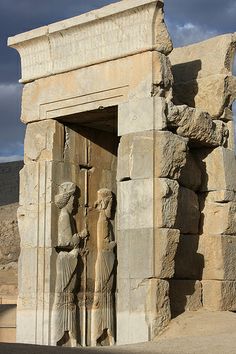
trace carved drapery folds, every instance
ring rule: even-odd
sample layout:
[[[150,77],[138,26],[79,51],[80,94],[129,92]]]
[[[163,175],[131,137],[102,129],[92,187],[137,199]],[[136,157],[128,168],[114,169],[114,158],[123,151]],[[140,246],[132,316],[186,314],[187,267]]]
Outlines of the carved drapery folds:
[[[60,211],[58,222],[58,246],[55,248],[58,253],[56,264],[56,283],[54,304],[53,308],[54,316],[53,326],[52,330],[53,334],[53,344],[62,345],[69,342],[70,346],[77,347],[77,311],[75,290],[77,281],[78,256],[86,252],[86,240],[88,236],[87,230],[84,230],[80,233],[73,233],[73,222],[72,213],[75,206],[75,201],[76,185],[71,182],[65,182],[60,185],[59,189],[59,193],[55,198],[55,202]]]
[[[114,205],[114,197],[112,191],[105,188],[98,191],[98,197],[94,206],[99,214],[97,224],[97,232],[96,236],[97,250],[95,266],[94,294],[91,312],[91,316],[86,316],[79,311],[77,293],[80,286],[79,282],[81,281],[79,276],[83,271],[83,277],[87,276],[85,269],[78,269],[80,265],[85,262],[84,257],[88,254],[87,241],[89,233],[87,229],[81,230],[83,231],[77,234],[72,213],[75,212],[76,198],[76,185],[71,182],[63,182],[59,188],[59,192],[55,198],[56,205],[60,210],[58,221],[58,244],[55,248],[57,253],[56,268],[56,277],[55,294],[52,314],[52,344],[61,346],[64,345],[68,346],[87,345],[88,332],[92,334],[89,341],[92,346],[101,345],[112,345],[115,341],[115,279],[114,281],[116,261],[115,250],[116,243],[113,239],[114,235],[111,221],[113,217]],[[86,304],[86,288],[83,288],[85,302]],[[80,317],[86,319],[86,323],[82,323]],[[78,332],[78,327],[81,334],[79,339]]]
[[[98,198],[95,204],[95,208],[98,210],[99,214],[97,225],[97,257],[95,267],[95,285],[94,300],[92,308],[91,321],[91,343],[93,346],[100,345],[104,342],[106,344],[113,345],[114,343],[115,322],[114,311],[114,279],[115,257],[114,248],[117,244],[112,239],[112,233],[110,220],[112,217],[112,212],[113,196],[111,190],[103,188],[98,191]]]

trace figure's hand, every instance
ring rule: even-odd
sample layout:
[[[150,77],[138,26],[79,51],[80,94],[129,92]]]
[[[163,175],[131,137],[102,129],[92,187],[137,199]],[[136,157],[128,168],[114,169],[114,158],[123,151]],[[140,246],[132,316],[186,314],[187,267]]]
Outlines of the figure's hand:
[[[115,241],[111,241],[110,243],[109,241],[109,248],[112,249],[115,247],[116,247],[116,242]]]
[[[88,237],[89,235],[89,233],[87,229],[86,229],[82,230],[82,231],[79,236],[80,236],[80,238],[84,239]]]
[[[78,233],[75,233],[72,237],[72,243],[71,241],[72,245],[76,248],[79,247],[80,237]]]

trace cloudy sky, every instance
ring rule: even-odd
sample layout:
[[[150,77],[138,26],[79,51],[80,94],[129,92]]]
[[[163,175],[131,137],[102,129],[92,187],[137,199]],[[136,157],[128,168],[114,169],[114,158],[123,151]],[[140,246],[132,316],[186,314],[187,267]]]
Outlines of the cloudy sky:
[[[20,106],[21,86],[18,82],[20,75],[20,61],[16,50],[6,47],[7,37],[41,26],[89,11],[117,1],[113,0],[14,0],[0,0],[0,121],[1,125],[0,134],[0,162],[21,159],[23,152],[24,126],[20,122]],[[220,34],[231,32],[236,32],[236,0],[165,0],[165,5],[166,21],[175,47],[192,43]]]

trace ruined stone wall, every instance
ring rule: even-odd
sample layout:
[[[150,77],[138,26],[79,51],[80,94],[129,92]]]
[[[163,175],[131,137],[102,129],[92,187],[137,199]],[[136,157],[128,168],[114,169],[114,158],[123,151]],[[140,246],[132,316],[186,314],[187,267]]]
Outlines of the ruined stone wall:
[[[234,150],[234,130],[232,106],[236,93],[236,81],[232,74],[233,63],[236,41],[236,36],[231,34],[221,36],[199,43],[182,48],[175,49],[170,56],[172,64],[174,79],[174,97],[173,102],[177,105],[169,109],[169,125],[177,134],[189,139],[187,167],[190,186],[188,201],[192,200],[189,211],[197,210],[198,218],[194,221],[195,227],[190,230],[182,230],[175,260],[175,279],[171,283],[172,313],[176,315],[186,310],[195,310],[202,306],[209,310],[236,310],[236,284],[235,280],[236,268],[236,229],[235,218],[236,164]],[[182,218],[189,219],[189,214],[183,214]]]

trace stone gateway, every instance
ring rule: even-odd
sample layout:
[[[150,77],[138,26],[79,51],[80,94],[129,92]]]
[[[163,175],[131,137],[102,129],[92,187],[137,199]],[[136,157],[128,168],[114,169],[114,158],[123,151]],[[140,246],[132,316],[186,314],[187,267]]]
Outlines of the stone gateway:
[[[232,73],[236,41],[236,34],[227,34],[187,47],[174,49],[164,21],[163,0],[124,0],[95,11],[46,26],[9,38],[8,44],[19,52],[21,59],[23,91],[21,120],[26,124],[24,152],[24,167],[20,175],[20,205],[18,216],[21,244],[19,267],[19,290],[17,306],[17,341],[23,343],[70,346],[91,346],[135,343],[153,340],[169,323],[171,319],[185,311],[203,308],[213,311],[236,311],[236,170],[232,106],[236,93],[236,80]]]

